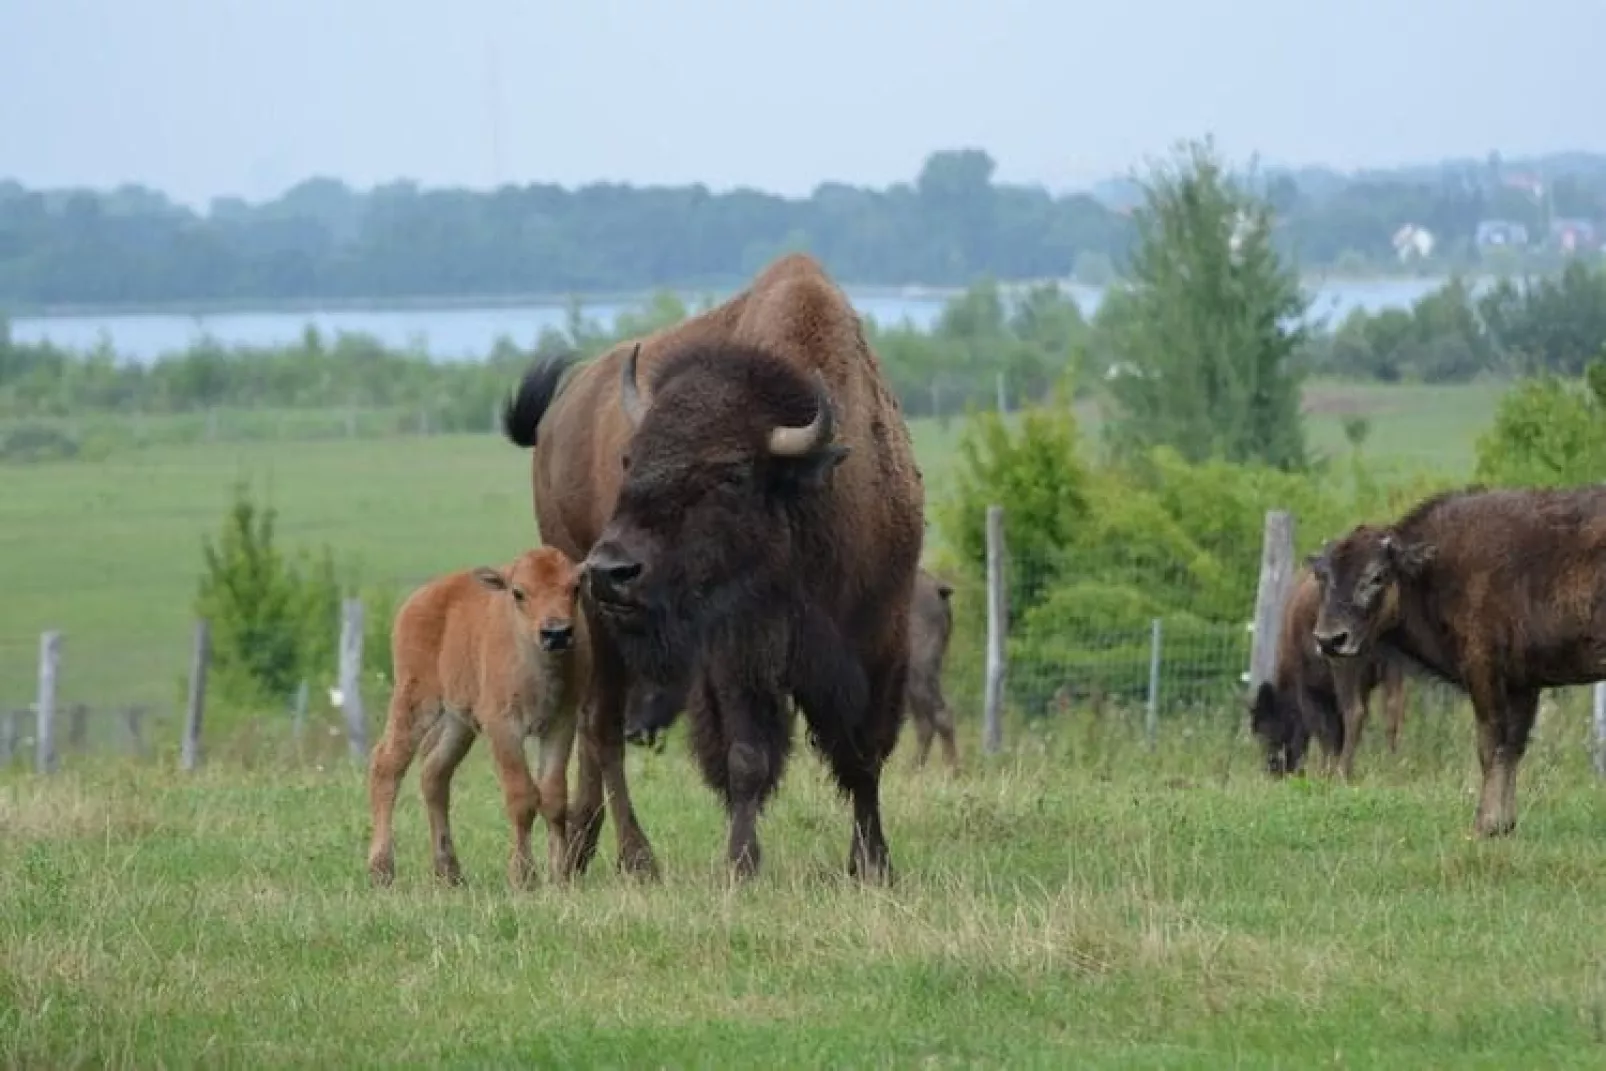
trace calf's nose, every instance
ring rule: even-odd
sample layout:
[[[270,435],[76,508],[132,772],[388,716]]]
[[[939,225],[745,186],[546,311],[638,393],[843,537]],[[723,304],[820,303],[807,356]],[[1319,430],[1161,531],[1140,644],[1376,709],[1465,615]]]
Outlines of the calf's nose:
[[[539,631],[539,638],[541,646],[544,650],[553,651],[569,649],[573,642],[573,625],[566,622],[550,621],[543,624]]]
[[[587,582],[594,592],[605,595],[620,595],[642,574],[642,564],[628,557],[618,547],[607,544],[598,544],[587,557],[583,567]]]

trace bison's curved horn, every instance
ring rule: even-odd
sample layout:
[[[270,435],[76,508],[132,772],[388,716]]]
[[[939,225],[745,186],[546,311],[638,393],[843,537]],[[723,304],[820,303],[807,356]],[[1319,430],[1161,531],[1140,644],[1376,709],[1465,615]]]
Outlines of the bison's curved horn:
[[[817,405],[816,415],[808,424],[801,426],[780,426],[772,429],[769,436],[768,447],[771,454],[779,456],[804,456],[818,449],[830,441],[834,430],[834,413],[823,377],[819,371],[814,371],[814,383]]]
[[[621,401],[622,407],[632,427],[639,427],[643,414],[644,406],[637,386],[637,361],[641,345],[638,341],[621,367]]]

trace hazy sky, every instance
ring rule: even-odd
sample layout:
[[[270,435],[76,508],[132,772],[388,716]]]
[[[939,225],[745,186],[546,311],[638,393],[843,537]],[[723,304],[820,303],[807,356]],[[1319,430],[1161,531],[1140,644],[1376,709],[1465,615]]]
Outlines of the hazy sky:
[[[0,0],[0,174],[33,185],[147,183],[193,204],[219,194],[267,197],[312,174],[333,175],[362,187],[404,176],[430,185],[541,181],[705,182],[718,190],[741,184],[800,195],[825,178],[880,185],[910,177],[935,147],[983,146],[996,158],[1001,178],[1071,187],[1124,170],[1182,137],[1211,131],[1235,159],[1257,150],[1269,161],[1351,166],[1572,148],[1606,149],[1606,0],[791,0],[37,0]]]

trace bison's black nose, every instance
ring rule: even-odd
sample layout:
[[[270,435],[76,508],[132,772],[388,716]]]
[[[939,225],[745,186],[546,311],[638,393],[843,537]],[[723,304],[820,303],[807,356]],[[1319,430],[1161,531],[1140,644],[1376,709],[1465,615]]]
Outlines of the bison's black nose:
[[[539,631],[539,642],[543,650],[550,651],[560,651],[569,649],[573,643],[574,634],[573,625],[566,623],[550,622],[542,625]]]
[[[616,549],[605,545],[598,545],[587,558],[584,566],[586,575],[594,593],[604,598],[622,596],[633,581],[639,577],[642,571],[642,563],[632,560]]]
[[[1322,654],[1331,657],[1341,657],[1353,654],[1350,633],[1346,630],[1340,630],[1328,633],[1317,633],[1314,638]]]

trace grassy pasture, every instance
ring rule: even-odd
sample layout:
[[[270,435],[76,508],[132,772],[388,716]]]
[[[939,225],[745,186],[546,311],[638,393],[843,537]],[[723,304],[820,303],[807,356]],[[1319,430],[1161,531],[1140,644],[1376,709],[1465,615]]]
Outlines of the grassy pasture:
[[[55,626],[65,631],[63,699],[96,705],[138,701],[170,706],[182,696],[202,535],[217,530],[234,480],[249,479],[270,490],[286,547],[329,543],[336,553],[360,559],[366,578],[406,586],[439,571],[470,563],[505,560],[534,536],[526,454],[487,434],[285,441],[260,440],[120,449],[101,459],[0,466],[0,679],[0,707],[25,704],[32,695],[38,632]],[[1367,451],[1453,471],[1470,471],[1472,438],[1489,422],[1498,387],[1425,388],[1315,385],[1307,392],[1312,442],[1323,449],[1342,448],[1341,417],[1359,411],[1374,421]],[[961,422],[915,421],[915,445],[933,497],[942,494]],[[1098,435],[1098,412],[1082,407],[1090,446]]]
[[[1599,851],[1599,789],[1588,767],[1586,697],[1570,693],[1542,717],[1520,781],[1518,834],[1495,844],[1468,840],[1475,782],[1470,720],[1463,702],[1409,713],[1399,756],[1385,753],[1376,719],[1362,748],[1358,785],[1264,779],[1238,713],[1167,723],[1152,754],[1127,720],[1094,721],[1085,711],[1032,731],[1009,725],[1007,754],[984,762],[973,712],[962,711],[963,773],[911,772],[908,740],[895,757],[883,793],[899,884],[891,890],[859,889],[844,877],[849,813],[802,742],[764,823],[765,871],[752,887],[730,890],[722,879],[723,817],[674,737],[665,755],[629,754],[636,803],[667,873],[664,887],[638,886],[611,871],[611,824],[595,869],[572,888],[513,893],[504,886],[507,827],[483,743],[454,783],[454,818],[469,888],[443,891],[430,883],[415,770],[406,779],[397,815],[398,887],[380,894],[366,888],[367,797],[340,741],[318,734],[293,763],[281,727],[207,752],[211,763],[194,776],[173,769],[174,732],[151,764],[73,756],[53,779],[0,770],[0,1066],[746,1066],[863,1065],[1373,1067],[1599,1066],[1606,1058],[1606,857]],[[526,456],[487,435],[146,447],[91,461],[0,467],[0,706],[28,701],[39,628],[66,630],[64,699],[177,703],[201,536],[217,525],[236,477],[269,481],[287,545],[323,542],[362,559],[367,577],[405,583],[468,561],[501,561],[532,537]],[[1306,396],[1316,445],[1340,448],[1342,415],[1371,415],[1369,451],[1464,473],[1498,390],[1315,386]],[[958,427],[914,427],[929,485],[939,494]]]
[[[1232,725],[1171,726],[1151,756],[1128,725],[1061,725],[1053,735],[1011,732],[1009,754],[986,763],[967,724],[961,775],[910,771],[908,750],[897,753],[883,791],[898,883],[890,890],[858,888],[844,876],[848,815],[813,755],[800,748],[762,826],[766,869],[751,887],[730,889],[722,878],[723,819],[675,737],[664,755],[629,755],[637,805],[667,873],[664,886],[640,886],[611,870],[611,825],[595,868],[572,888],[506,889],[506,822],[483,745],[468,757],[454,788],[454,817],[469,887],[444,891],[428,879],[425,823],[411,774],[398,805],[398,885],[381,893],[366,887],[367,807],[359,773],[342,760],[296,766],[221,761],[188,776],[166,764],[84,763],[53,778],[0,776],[0,1065],[11,1066],[548,1066],[1597,1067],[1606,1056],[1606,936],[1597,920],[1606,889],[1598,787],[1588,772],[1583,704],[1543,715],[1521,783],[1519,832],[1502,842],[1470,841],[1472,747],[1465,709],[1409,714],[1400,755],[1387,755],[1376,730],[1363,749],[1359,784],[1265,780]]]

